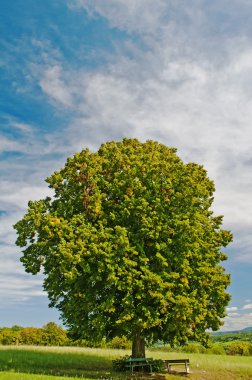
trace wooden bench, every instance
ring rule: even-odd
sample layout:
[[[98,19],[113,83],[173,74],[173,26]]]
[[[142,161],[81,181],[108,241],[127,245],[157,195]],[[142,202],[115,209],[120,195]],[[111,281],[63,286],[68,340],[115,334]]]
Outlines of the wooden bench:
[[[166,368],[168,372],[169,373],[176,372],[171,368],[175,365],[183,365],[184,363],[185,369],[186,370],[182,372],[188,374],[189,374],[189,363],[190,365],[189,359],[172,359],[170,360],[164,360],[164,363]]]
[[[138,368],[142,370],[142,372],[148,372],[143,370],[148,368],[150,373],[152,373],[153,359],[151,358],[129,358],[125,360],[126,366],[126,368],[128,368],[132,374]]]

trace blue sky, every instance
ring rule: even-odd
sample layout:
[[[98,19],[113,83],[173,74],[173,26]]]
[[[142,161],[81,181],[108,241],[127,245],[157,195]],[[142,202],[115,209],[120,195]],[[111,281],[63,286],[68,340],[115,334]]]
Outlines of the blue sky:
[[[42,288],[43,277],[26,274],[19,261],[20,251],[15,245],[15,233],[11,226],[25,214],[28,199],[40,199],[50,193],[43,179],[62,167],[67,157],[85,147],[96,150],[102,142],[134,136],[142,141],[153,139],[178,149],[179,156],[186,162],[193,161],[204,165],[216,185],[214,212],[224,215],[224,227],[233,231],[234,241],[227,249],[229,259],[224,265],[232,276],[232,283],[229,289],[232,298],[223,330],[237,329],[252,326],[252,199],[251,195],[252,183],[252,2],[247,0],[190,0],[92,0],[25,0],[1,1],[0,10],[0,247],[1,258],[0,275],[0,326],[23,325],[41,326],[50,321],[59,321],[57,311],[48,308],[48,299]]]

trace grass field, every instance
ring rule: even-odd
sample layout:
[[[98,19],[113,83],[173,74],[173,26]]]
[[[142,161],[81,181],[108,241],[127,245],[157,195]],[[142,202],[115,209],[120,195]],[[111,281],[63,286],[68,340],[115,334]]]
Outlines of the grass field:
[[[112,370],[112,360],[130,353],[124,350],[77,348],[27,347],[12,347],[0,346],[0,380],[56,380],[80,378],[88,380],[125,380],[130,378],[128,374],[120,374]],[[191,380],[234,380],[239,379],[248,380],[252,380],[252,357],[246,357],[198,354],[167,353],[159,351],[147,352],[148,357],[165,359],[180,358],[190,358],[190,363],[191,373],[185,377]],[[185,378],[182,374],[176,375],[171,375],[165,374],[156,376],[157,379],[177,380]],[[151,378],[156,378],[153,374]]]

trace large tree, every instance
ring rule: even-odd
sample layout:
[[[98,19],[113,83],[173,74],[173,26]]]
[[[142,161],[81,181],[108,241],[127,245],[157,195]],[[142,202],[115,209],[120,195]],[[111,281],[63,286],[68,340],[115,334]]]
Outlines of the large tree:
[[[220,264],[227,256],[221,251],[232,239],[231,232],[221,229],[222,217],[213,215],[212,208],[214,186],[203,167],[194,163],[184,164],[176,154],[176,150],[153,141],[142,143],[135,139],[125,139],[120,142],[103,143],[97,152],[90,152],[88,148],[68,159],[64,168],[54,173],[46,180],[55,195],[38,201],[30,201],[27,214],[14,226],[18,234],[17,245],[23,248],[22,262],[26,271],[35,274],[41,271],[45,274],[44,287],[48,294],[51,306],[58,308],[65,323],[77,336],[91,340],[111,339],[115,336],[126,335],[133,341],[132,356],[145,356],[145,342],[160,339],[175,344],[185,344],[190,338],[204,341],[207,329],[217,330],[222,324],[221,320],[225,315],[225,308],[231,298],[226,291],[231,279]]]

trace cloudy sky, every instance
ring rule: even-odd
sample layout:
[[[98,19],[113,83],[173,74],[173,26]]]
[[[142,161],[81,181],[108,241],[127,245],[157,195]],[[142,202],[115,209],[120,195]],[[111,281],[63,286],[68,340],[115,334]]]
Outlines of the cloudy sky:
[[[0,9],[0,250],[1,257],[0,274],[0,326],[27,325],[40,326],[50,321],[58,321],[58,312],[48,308],[48,299],[42,288],[42,277],[27,275],[19,262],[20,250],[15,245],[15,233],[12,226],[25,213],[28,199],[39,199],[49,194],[44,179],[54,171],[62,167],[67,158],[86,146],[95,151],[103,141],[119,140],[125,137],[136,137],[142,141],[152,139],[178,149],[178,155],[186,162],[193,161],[204,165],[216,186],[214,209],[217,214],[224,214],[224,227],[233,231],[234,241],[227,249],[229,259],[224,265],[232,276],[232,284],[229,289],[232,298],[223,330],[238,329],[252,325],[252,196],[252,11],[252,2],[247,0],[83,0],[14,0],[1,2]]]

